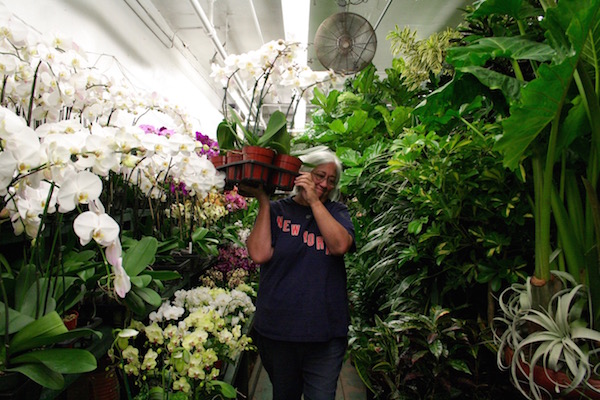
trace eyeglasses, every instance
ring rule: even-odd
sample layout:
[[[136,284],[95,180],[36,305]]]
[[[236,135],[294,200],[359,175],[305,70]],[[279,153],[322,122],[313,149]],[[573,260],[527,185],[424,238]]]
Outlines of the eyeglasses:
[[[318,184],[322,182],[326,179],[327,179],[327,184],[330,188],[335,186],[337,182],[337,178],[334,176],[330,176],[328,177],[326,173],[323,171],[318,171],[312,170],[311,173],[313,180],[316,184]]]

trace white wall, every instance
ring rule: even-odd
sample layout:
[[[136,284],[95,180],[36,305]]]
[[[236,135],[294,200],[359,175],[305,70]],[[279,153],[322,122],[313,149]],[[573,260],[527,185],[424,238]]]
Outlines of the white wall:
[[[109,75],[118,77],[125,76],[133,86],[147,91],[156,92],[168,98],[170,103],[178,105],[189,113],[195,125],[195,129],[214,138],[216,134],[216,127],[223,117],[220,112],[221,98],[215,92],[215,85],[208,76],[199,73],[176,48],[168,48],[150,31],[123,0],[0,0],[10,12],[41,34],[59,33],[71,38],[84,50],[89,54],[89,61],[99,60],[97,66]],[[149,121],[142,119],[140,123],[158,124],[158,121]]]

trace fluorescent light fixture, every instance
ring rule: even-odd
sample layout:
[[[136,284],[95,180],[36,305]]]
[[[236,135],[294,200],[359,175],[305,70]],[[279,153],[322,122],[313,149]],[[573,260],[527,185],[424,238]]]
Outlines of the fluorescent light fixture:
[[[281,0],[285,38],[286,41],[299,42],[305,47],[308,42],[308,37],[310,6],[310,0]]]

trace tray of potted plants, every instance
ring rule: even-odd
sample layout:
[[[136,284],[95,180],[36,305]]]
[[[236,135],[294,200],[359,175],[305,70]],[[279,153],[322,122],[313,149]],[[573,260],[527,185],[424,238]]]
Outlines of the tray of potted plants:
[[[231,188],[241,183],[256,187],[262,185],[267,193],[272,193],[276,190],[287,191],[293,190],[295,177],[298,176],[298,168],[288,169],[278,165],[254,160],[244,160],[230,163],[217,167],[217,170],[226,172],[226,180],[225,182],[226,188]]]

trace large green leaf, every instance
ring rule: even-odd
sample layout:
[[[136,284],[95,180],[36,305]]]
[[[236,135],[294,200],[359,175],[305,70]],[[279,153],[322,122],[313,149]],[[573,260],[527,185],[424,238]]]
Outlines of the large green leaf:
[[[287,130],[287,120],[285,114],[280,111],[275,111],[271,116],[267,124],[265,131],[258,141],[258,146],[264,147],[268,147],[274,150],[279,154],[290,154],[290,144],[291,138]]]
[[[546,36],[549,40],[550,45],[556,50],[561,58],[567,58],[582,52],[587,41],[591,37],[598,22],[597,20],[600,7],[600,3],[596,0],[571,0],[566,2],[558,2],[558,5],[547,10],[546,16],[541,23],[547,30]]]
[[[10,353],[15,354],[23,350],[35,347],[38,339],[43,340],[50,340],[59,335],[68,331],[59,315],[54,311],[32,322],[16,333],[10,342]]]
[[[155,238],[147,236],[138,241],[134,241],[134,243],[125,253],[123,261],[123,267],[130,277],[136,276],[150,265],[154,263],[156,253],[158,246],[158,242]]]
[[[221,393],[225,398],[229,398],[234,399],[237,397],[237,391],[231,384],[221,381],[218,380],[208,381],[208,385],[214,387],[218,387]]]
[[[18,311],[8,307],[9,324],[9,328],[8,335],[12,334],[20,330],[30,323],[34,321],[34,319],[28,315],[22,313]],[[6,331],[6,322],[3,314],[0,318],[0,332],[3,333]],[[2,302],[0,302],[0,309],[4,314],[5,310],[5,304]]]
[[[28,299],[28,292],[30,288],[34,285],[37,279],[37,270],[35,265],[31,264],[28,264],[21,267],[16,280],[15,291],[15,309],[20,310],[22,309],[23,305]]]
[[[534,10],[526,1],[520,0],[487,0],[482,2],[478,2],[478,5],[476,9],[473,13],[473,17],[479,18],[496,14],[501,15],[508,15],[517,20],[523,19],[525,17],[533,15]]]
[[[60,373],[80,373],[94,371],[97,367],[96,357],[88,351],[81,349],[61,348],[46,349],[33,351],[11,358],[11,364],[15,365],[33,363],[41,363],[53,371]]]
[[[55,390],[59,390],[63,388],[64,384],[64,379],[63,375],[50,369],[43,364],[34,364],[30,363],[16,366],[12,368],[7,368],[6,371],[19,372],[44,387]]]
[[[549,45],[533,41],[523,37],[491,37],[481,39],[468,46],[449,48],[447,52],[447,61],[458,68],[469,66],[482,66],[491,59],[506,58],[516,60],[534,60],[540,62],[549,61],[556,53]]]
[[[505,166],[513,170],[517,168],[525,152],[529,146],[549,123],[553,120],[561,108],[575,70],[576,59],[572,56],[559,65],[541,65],[538,72],[539,77],[526,85],[522,91],[520,104],[511,107],[511,116],[503,121],[504,134],[495,145],[495,149],[503,153]]]
[[[25,314],[35,318],[40,315],[44,315],[56,309],[56,301],[53,294],[55,292],[53,283],[45,278],[40,278],[30,286],[26,293],[26,297],[21,305],[20,311]]]
[[[181,274],[175,271],[146,271],[145,270],[144,275],[148,275],[153,279],[162,281],[179,279],[182,277]]]
[[[464,73],[469,73],[476,77],[482,84],[493,90],[500,90],[509,101],[514,102],[519,100],[520,96],[520,92],[524,85],[524,83],[513,77],[505,75],[500,73],[483,67],[475,66],[467,66],[457,69]]]
[[[9,349],[12,355],[25,350],[37,348],[71,340],[73,339],[95,335],[99,338],[101,338],[103,333],[86,328],[76,328],[78,329],[68,330],[62,333],[49,335],[43,335],[30,339],[26,344],[26,348],[22,348],[11,346]]]
[[[145,287],[149,285],[152,281],[152,277],[144,273],[140,275],[131,277],[130,279],[132,284],[137,287]]]
[[[132,287],[132,289],[127,294],[124,300],[128,308],[132,310],[135,314],[140,315],[144,315],[146,310],[146,306],[144,302],[140,296],[136,292],[136,287]]]
[[[158,307],[162,304],[162,300],[159,294],[155,291],[149,288],[145,287],[139,288],[141,287],[133,287],[132,290],[144,301],[149,304],[153,306]]]
[[[225,120],[218,124],[216,135],[220,150],[230,150],[239,149],[241,146],[241,141],[237,134],[235,130],[235,125],[232,125],[229,121]]]

